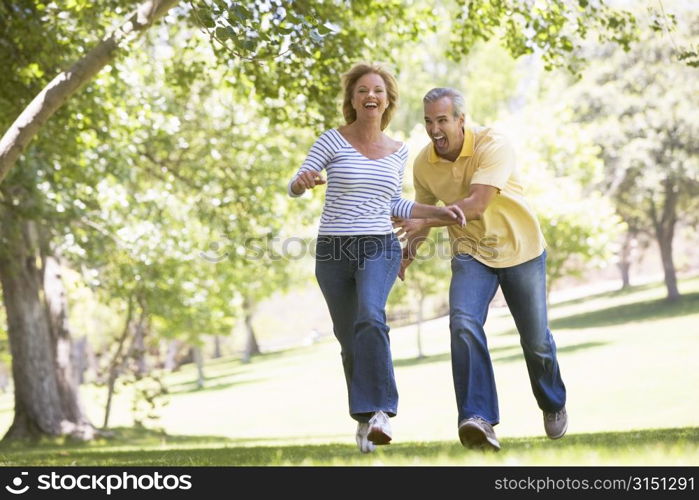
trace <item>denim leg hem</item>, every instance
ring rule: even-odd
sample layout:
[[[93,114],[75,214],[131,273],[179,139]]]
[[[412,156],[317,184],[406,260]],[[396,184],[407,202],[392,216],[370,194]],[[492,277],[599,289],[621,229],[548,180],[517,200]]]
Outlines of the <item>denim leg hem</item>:
[[[540,409],[545,412],[550,413],[555,413],[561,411],[564,407],[565,409],[565,401],[559,408],[555,409],[550,409],[544,408],[540,406]]]
[[[379,411],[383,411],[390,417],[395,417],[397,413],[397,409],[389,409],[389,410],[377,408],[374,408],[369,410],[363,411],[356,411],[350,414],[350,417],[358,422],[367,423],[373,414]]]
[[[472,414],[464,417],[460,417],[458,420],[458,424],[459,424],[464,420],[471,418],[479,418],[486,421],[492,425],[493,426],[495,426],[499,424],[499,419],[495,419],[494,421],[491,421],[491,419],[485,418],[482,416],[478,414]]]

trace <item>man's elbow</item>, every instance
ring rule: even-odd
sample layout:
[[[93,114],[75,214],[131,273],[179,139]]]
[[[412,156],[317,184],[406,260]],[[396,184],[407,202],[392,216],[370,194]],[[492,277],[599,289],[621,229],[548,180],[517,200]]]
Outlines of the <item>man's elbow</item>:
[[[482,220],[486,211],[488,208],[492,199],[489,195],[488,197],[473,197],[471,201],[467,215],[467,219],[472,220]]]

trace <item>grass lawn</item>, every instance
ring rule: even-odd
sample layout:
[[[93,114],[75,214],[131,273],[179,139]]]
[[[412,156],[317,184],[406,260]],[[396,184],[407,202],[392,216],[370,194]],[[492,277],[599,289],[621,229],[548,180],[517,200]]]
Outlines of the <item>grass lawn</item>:
[[[111,422],[117,427],[114,438],[87,443],[43,443],[37,446],[17,445],[0,447],[0,462],[5,465],[479,465],[699,465],[699,412],[697,354],[699,350],[699,278],[681,281],[682,301],[671,305],[662,300],[664,289],[660,284],[601,294],[552,305],[551,326],[558,346],[561,371],[568,390],[569,431],[564,439],[552,442],[544,437],[541,414],[532,395],[516,331],[507,310],[492,309],[486,327],[495,368],[502,422],[496,427],[503,449],[498,454],[467,451],[457,443],[455,402],[451,377],[447,317],[428,322],[423,328],[424,358],[416,359],[415,327],[396,328],[391,334],[400,398],[399,415],[393,419],[394,443],[368,456],[359,455],[354,444],[354,424],[347,414],[346,392],[337,344],[332,338],[309,346],[265,354],[244,365],[237,359],[212,360],[206,364],[206,388],[197,391],[195,370],[191,365],[165,377],[171,391],[155,430],[134,429],[127,389],[120,393]],[[93,422],[101,423],[105,389],[87,386],[82,390]],[[0,400],[0,431],[8,427],[12,418],[12,395],[1,395]]]

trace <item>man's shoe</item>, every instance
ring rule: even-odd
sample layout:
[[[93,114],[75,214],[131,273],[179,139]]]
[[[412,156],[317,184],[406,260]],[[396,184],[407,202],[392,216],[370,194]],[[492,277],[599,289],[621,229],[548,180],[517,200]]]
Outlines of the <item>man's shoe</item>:
[[[500,451],[500,445],[497,439],[494,431],[492,425],[481,417],[473,417],[462,420],[459,424],[458,429],[460,440],[463,446],[468,448],[491,449],[496,451]]]
[[[392,438],[392,434],[388,415],[382,411],[377,411],[370,419],[368,423],[369,427],[368,438],[374,445],[384,445],[389,444]]]
[[[368,438],[369,428],[369,424],[365,422],[359,422],[357,427],[356,436],[356,442],[360,451],[363,453],[370,453],[375,450],[375,446]]]
[[[567,412],[565,406],[557,412],[543,412],[544,425],[547,436],[551,439],[558,439],[564,436],[567,430],[568,422]]]

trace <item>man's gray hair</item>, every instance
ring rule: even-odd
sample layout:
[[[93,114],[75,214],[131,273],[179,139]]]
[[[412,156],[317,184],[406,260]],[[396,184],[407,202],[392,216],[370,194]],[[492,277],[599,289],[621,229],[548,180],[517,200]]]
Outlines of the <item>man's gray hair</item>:
[[[453,112],[455,119],[466,115],[466,110],[465,99],[462,93],[455,89],[451,88],[433,88],[423,97],[423,104],[431,103],[445,97],[449,97],[453,105]]]

